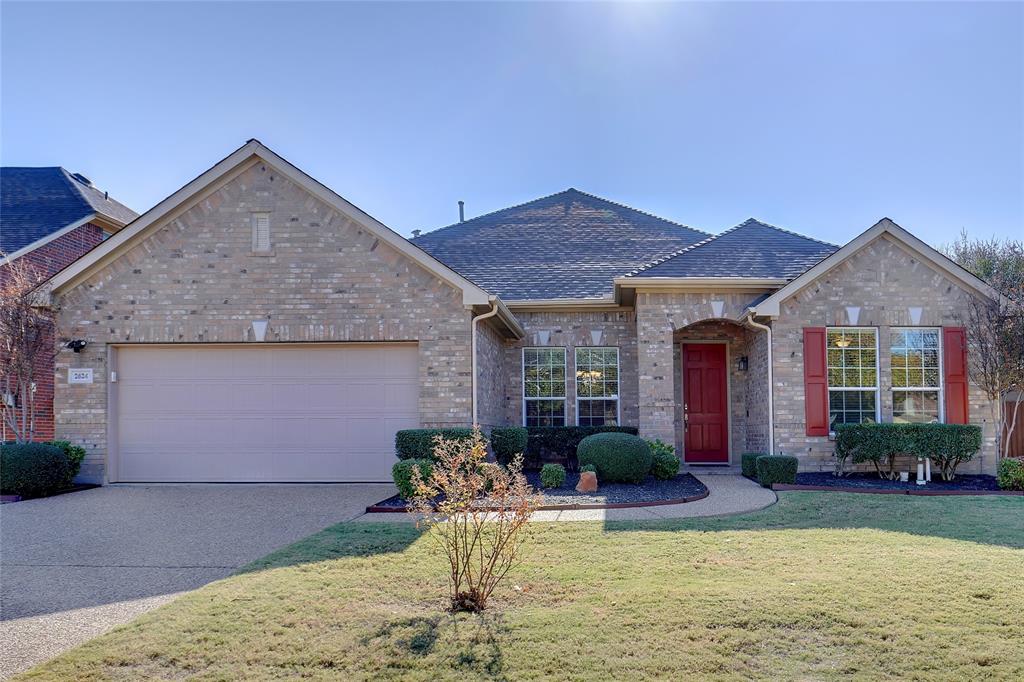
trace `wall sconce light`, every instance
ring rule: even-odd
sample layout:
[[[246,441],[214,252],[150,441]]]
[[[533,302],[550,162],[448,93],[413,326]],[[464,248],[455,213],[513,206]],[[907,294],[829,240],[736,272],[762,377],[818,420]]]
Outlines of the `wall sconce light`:
[[[740,356],[737,362],[737,368],[739,371],[746,372],[749,366],[748,356]]]
[[[87,341],[83,339],[73,339],[66,344],[66,347],[72,350],[76,353],[80,353],[82,349],[86,348]]]

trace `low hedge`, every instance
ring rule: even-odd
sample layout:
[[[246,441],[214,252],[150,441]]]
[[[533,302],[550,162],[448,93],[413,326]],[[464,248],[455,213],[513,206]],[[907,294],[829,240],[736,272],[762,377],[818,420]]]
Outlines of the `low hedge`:
[[[999,487],[1004,490],[1024,491],[1024,459],[1012,459],[1009,458],[1001,460],[997,469],[997,479]]]
[[[639,432],[636,427],[620,426],[558,426],[556,427],[527,427],[528,440],[524,456],[527,466],[535,469],[548,460],[571,461],[576,454],[580,443],[589,436],[601,433],[621,433],[635,435]]]
[[[473,429],[464,427],[456,427],[452,428],[416,429],[401,430],[396,433],[395,440],[396,455],[400,460],[415,459],[434,459],[435,438],[439,436],[448,440],[471,440],[473,435]]]
[[[564,485],[566,478],[566,471],[563,465],[552,463],[548,463],[543,465],[540,472],[540,479],[542,487],[547,489],[554,488],[558,488]]]
[[[606,482],[642,483],[650,471],[653,457],[646,441],[638,436],[620,432],[591,434],[580,442],[577,449],[578,462],[580,466],[593,465],[596,469],[599,480]]]
[[[0,445],[0,493],[20,496],[24,498],[41,497],[47,496],[69,487],[69,482],[73,475],[68,455],[59,447],[50,444],[38,443]]]
[[[798,467],[798,460],[795,456],[779,455],[762,455],[756,458],[757,478],[760,484],[769,489],[774,483],[789,484],[795,483]]]
[[[398,489],[400,498],[409,500],[415,492],[415,488],[413,484],[413,471],[418,468],[421,476],[425,482],[431,476],[433,469],[433,460],[424,458],[412,458],[402,460],[394,464],[392,470],[393,481]]]
[[[974,425],[948,424],[934,423],[920,424],[886,423],[882,424],[842,424],[836,426],[836,438],[835,453],[837,475],[844,476],[847,461],[857,464],[870,462],[882,478],[896,479],[899,474],[895,467],[895,457],[907,456],[931,459],[939,469],[944,480],[954,480],[958,465],[971,460],[980,448],[982,440],[981,427]]]
[[[495,457],[498,462],[506,465],[512,461],[516,455],[525,454],[528,441],[528,430],[524,427],[501,427],[490,430],[490,441]]]
[[[652,461],[650,473],[657,479],[662,480],[669,480],[678,475],[681,463],[675,454],[674,447],[658,439],[652,441],[648,440],[647,442],[652,454]]]
[[[64,488],[69,488],[73,486],[73,481],[79,472],[86,453],[85,448],[73,444],[68,441],[62,440],[57,440],[49,442],[49,444],[59,448],[64,452],[68,459],[69,469]]]
[[[752,452],[751,452],[741,454],[741,474],[746,477],[756,479],[757,477],[757,472],[756,461],[758,457],[765,456],[768,453]]]

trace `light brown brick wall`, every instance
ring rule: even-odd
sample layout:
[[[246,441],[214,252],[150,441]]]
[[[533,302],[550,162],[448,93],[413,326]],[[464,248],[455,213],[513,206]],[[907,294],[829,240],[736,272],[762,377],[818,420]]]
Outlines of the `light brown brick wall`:
[[[805,432],[802,333],[803,327],[846,326],[851,324],[845,307],[860,306],[857,326],[879,327],[880,415],[883,422],[892,422],[892,402],[889,345],[889,329],[894,326],[913,326],[910,307],[921,308],[920,327],[961,326],[969,294],[952,280],[886,236],[882,236],[782,304],[780,318],[773,323],[776,449],[798,456],[803,470],[833,470],[833,444],[827,437],[807,437]],[[960,467],[964,473],[993,473],[996,465],[995,435],[989,401],[980,389],[972,385],[969,391],[970,421],[983,427],[984,445],[975,460]]]
[[[620,381],[619,392],[621,425],[638,426],[638,401],[636,321],[633,311],[611,312],[520,312],[515,315],[527,333],[524,339],[505,345],[503,384],[506,388],[505,401],[507,423],[518,425],[523,424],[522,403],[522,348],[540,346],[566,348],[567,392],[566,416],[568,425],[576,424],[575,347],[619,347]]]
[[[58,353],[55,408],[58,436],[86,445],[88,455],[82,474],[94,480],[101,477],[106,449],[107,391],[107,343],[250,342],[252,320],[269,319],[266,342],[415,341],[419,342],[420,416],[423,425],[467,425],[471,419],[470,314],[463,306],[461,293],[270,168],[257,164],[139,243],[118,260],[60,299],[59,326],[65,335],[90,341],[81,355],[63,349]],[[251,212],[270,211],[273,255],[252,255]],[[94,367],[95,384],[67,385],[68,367]]]
[[[505,341],[488,320],[478,322],[477,357],[477,398],[478,402],[477,411],[478,424],[485,433],[493,427],[507,425],[506,405],[504,375],[502,364],[505,353]]]

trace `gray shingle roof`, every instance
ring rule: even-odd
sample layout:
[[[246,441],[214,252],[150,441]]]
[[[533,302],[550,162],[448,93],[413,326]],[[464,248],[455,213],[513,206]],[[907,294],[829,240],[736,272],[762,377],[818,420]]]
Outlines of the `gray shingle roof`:
[[[3,167],[0,171],[0,251],[11,253],[95,212],[125,225],[138,217],[135,212],[109,197],[77,176],[60,167]]]
[[[630,276],[653,277],[738,277],[792,280],[840,247],[800,235],[751,218],[720,234],[656,260],[630,273]]]
[[[522,300],[611,297],[613,280],[659,257],[676,251],[707,237],[707,233],[571,188],[565,191],[438,229],[413,239],[414,244],[483,288],[508,300]]]

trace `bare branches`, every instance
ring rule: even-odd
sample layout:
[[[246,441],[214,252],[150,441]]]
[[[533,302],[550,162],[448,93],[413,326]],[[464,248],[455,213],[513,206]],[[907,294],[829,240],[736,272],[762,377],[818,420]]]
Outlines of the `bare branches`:
[[[441,437],[436,438],[435,461],[429,480],[424,480],[418,468],[412,474],[416,491],[410,502],[410,511],[421,514],[423,523],[445,553],[449,563],[450,604],[453,611],[482,611],[497,584],[519,563],[529,518],[541,503],[543,497],[535,493],[522,474],[522,455],[517,456],[507,469],[486,462],[486,443],[479,429],[475,429],[471,440],[448,440]]]
[[[15,440],[20,443],[32,441],[36,434],[36,378],[52,361],[54,354],[53,331],[54,327],[52,313],[48,310],[34,307],[34,290],[43,277],[20,258],[12,262],[0,265],[0,410],[5,428],[13,434]]]

